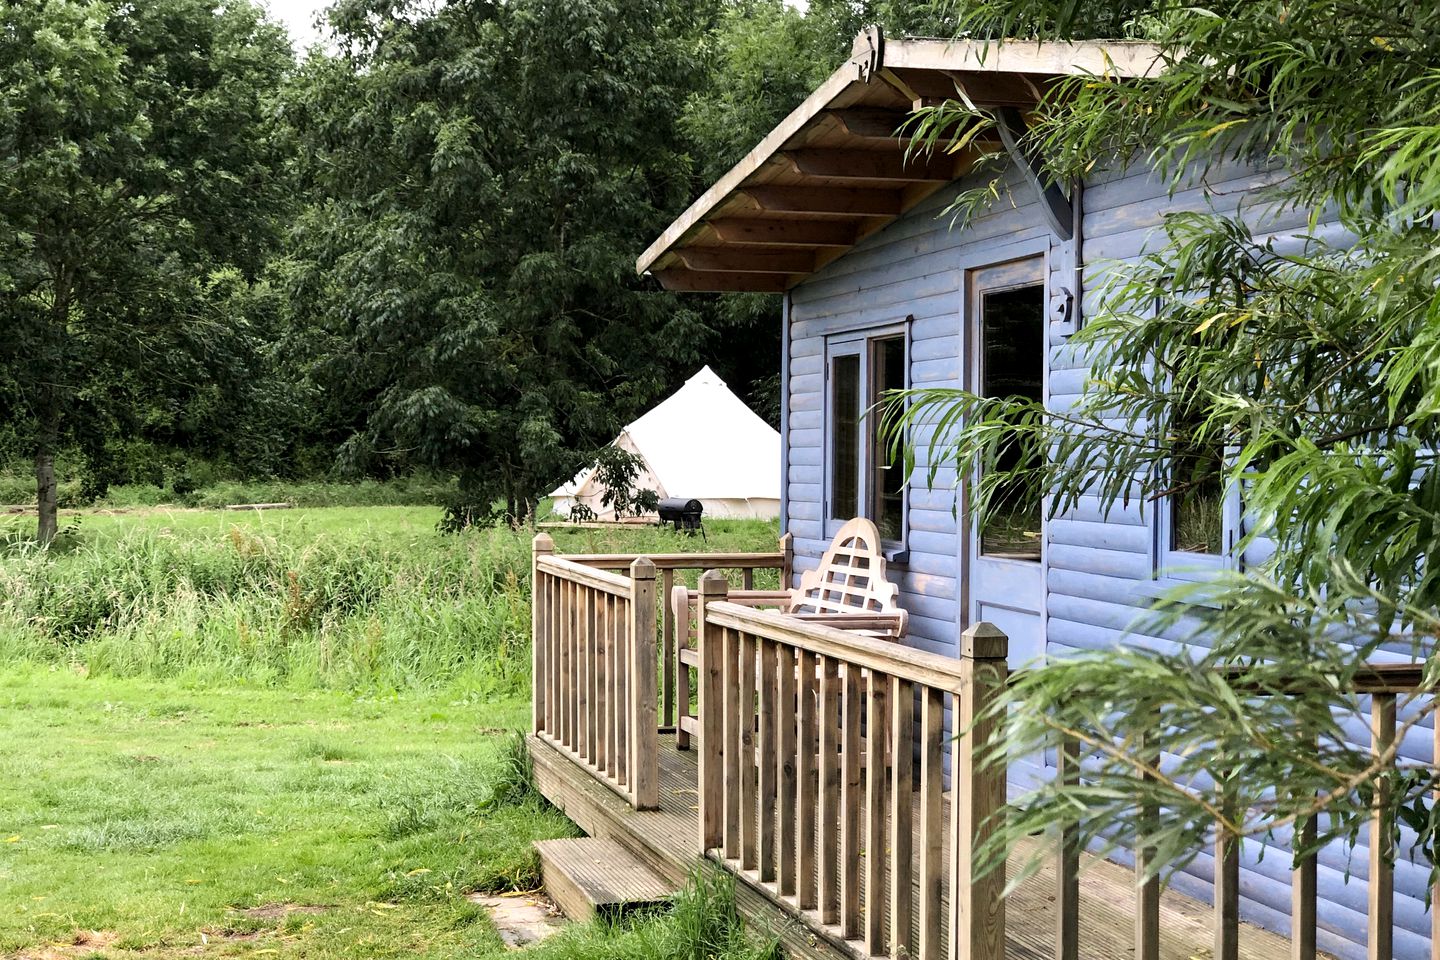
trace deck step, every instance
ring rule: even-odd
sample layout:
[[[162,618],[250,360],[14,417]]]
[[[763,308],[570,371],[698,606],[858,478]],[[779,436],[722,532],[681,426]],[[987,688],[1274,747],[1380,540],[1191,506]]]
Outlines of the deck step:
[[[611,920],[632,910],[667,902],[676,889],[622,845],[608,838],[581,838],[538,841],[534,845],[540,858],[543,883],[548,894],[570,919],[583,922],[599,915]]]

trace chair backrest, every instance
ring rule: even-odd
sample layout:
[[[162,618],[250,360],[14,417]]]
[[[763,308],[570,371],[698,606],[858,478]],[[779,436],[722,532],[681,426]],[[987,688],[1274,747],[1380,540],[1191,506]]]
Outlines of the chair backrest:
[[[819,614],[868,612],[889,614],[902,612],[898,605],[898,587],[887,579],[879,532],[873,522],[863,517],[857,517],[847,522],[832,541],[817,568],[803,573],[799,585],[792,593],[786,613],[815,613]]]

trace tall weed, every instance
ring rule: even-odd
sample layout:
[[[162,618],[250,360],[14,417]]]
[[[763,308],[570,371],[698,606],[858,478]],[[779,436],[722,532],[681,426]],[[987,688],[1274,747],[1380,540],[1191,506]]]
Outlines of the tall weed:
[[[525,695],[529,681],[529,533],[499,526],[444,536],[403,508],[343,508],[285,511],[283,518],[187,513],[86,518],[61,549],[37,550],[17,540],[0,551],[0,660],[78,664],[97,674],[182,678],[194,681],[393,691],[453,689],[484,697]],[[638,530],[565,532],[557,536],[566,552],[667,552],[708,547],[704,542],[644,527]],[[774,549],[774,526],[745,522],[712,530],[710,549]]]

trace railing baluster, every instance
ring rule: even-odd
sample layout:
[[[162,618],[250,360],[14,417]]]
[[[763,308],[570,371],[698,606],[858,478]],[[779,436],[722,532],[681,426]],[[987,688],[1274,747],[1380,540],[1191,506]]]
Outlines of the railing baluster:
[[[817,763],[818,753],[816,685],[818,665],[816,655],[808,651],[801,651],[798,658],[797,693],[797,741],[795,749],[797,768],[797,802],[794,816],[796,841],[797,906],[801,909],[813,909],[817,905],[816,882],[816,857]]]
[[[1294,857],[1292,872],[1291,901],[1291,960],[1316,960],[1317,859],[1313,853]],[[1316,818],[1311,816],[1298,823],[1292,842],[1292,849],[1296,851],[1309,847],[1315,842],[1317,829]]]
[[[870,669],[867,680],[866,743],[866,814],[865,856],[866,868],[865,911],[866,951],[872,955],[885,953],[886,887],[886,822],[887,806],[886,745],[887,739],[889,678]]]
[[[945,864],[943,851],[944,825],[943,797],[944,775],[944,694],[936,689],[925,686],[922,690],[920,727],[920,776],[919,925],[918,960],[940,960],[945,944],[941,890]]]
[[[1060,827],[1056,871],[1056,897],[1057,915],[1055,960],[1079,960],[1079,880],[1080,852],[1077,827],[1063,822]],[[1064,736],[1058,749],[1056,780],[1062,784],[1075,785],[1079,783],[1079,744],[1073,737]]]
[[[617,651],[618,681],[616,691],[619,707],[616,712],[617,729],[617,761],[616,782],[623,786],[629,784],[631,755],[630,746],[630,712],[628,706],[632,686],[629,665],[633,662],[632,651],[634,618],[632,614],[632,606],[629,598],[617,598]]]
[[[701,733],[698,785],[700,813],[700,848],[702,852],[721,847],[725,856],[732,856],[733,834],[725,819],[728,809],[734,805],[729,795],[735,788],[732,767],[737,755],[724,732],[733,725],[738,706],[730,692],[733,686],[725,682],[734,674],[733,656],[726,641],[726,630],[707,622],[707,605],[724,598],[728,588],[723,576],[714,571],[708,571],[699,578],[696,635],[700,658],[698,676]]]
[[[777,708],[776,723],[777,803],[777,885],[780,896],[794,895],[796,887],[796,797],[797,793],[796,740],[797,706],[796,649],[788,644],[778,644],[775,649],[776,658]]]
[[[1240,840],[1217,823],[1214,854],[1214,960],[1238,960],[1239,892]],[[1227,818],[1234,819],[1238,810],[1227,787],[1224,791],[1221,809]]]
[[[850,939],[858,937],[860,932],[860,827],[862,800],[861,793],[860,679],[858,667],[846,664],[844,668],[842,695],[843,714],[840,828],[840,921],[843,938]]]
[[[667,567],[661,575],[661,591],[659,595],[661,615],[660,661],[662,670],[660,695],[661,715],[660,723],[666,728],[673,727],[676,722],[677,661],[675,657],[676,635],[676,622],[670,601],[675,582],[675,571]]]
[[[1137,885],[1134,960],[1158,960],[1160,927],[1159,919],[1160,885],[1154,862],[1155,852],[1151,846],[1141,846],[1135,850],[1134,867]],[[1142,796],[1138,806],[1137,822],[1139,831],[1143,833],[1154,829],[1158,822],[1158,810],[1155,804]],[[1149,762],[1158,762],[1158,758],[1147,752],[1143,736],[1136,743],[1138,756]],[[1143,772],[1140,780],[1147,783],[1155,781],[1153,775]]]
[[[561,714],[559,728],[557,732],[559,741],[568,748],[571,743],[571,729],[573,713],[572,661],[572,651],[574,636],[574,627],[571,602],[574,584],[566,579],[560,582],[561,660],[559,673]]]
[[[724,715],[722,754],[727,785],[724,798],[724,855],[728,860],[739,856],[745,807],[742,784],[746,751],[743,745],[746,724],[753,710],[753,703],[745,703],[743,677],[747,669],[743,651],[743,641],[734,630],[721,629],[715,635],[720,642],[723,661],[723,689]]]
[[[547,620],[547,654],[550,671],[546,701],[547,733],[554,738],[559,729],[562,715],[561,694],[561,679],[563,672],[560,649],[563,633],[560,593],[562,585],[554,576],[546,576],[546,587],[550,610]]]
[[[739,764],[740,804],[737,812],[740,819],[741,860],[742,868],[752,870],[757,869],[759,864],[759,812],[758,766],[756,742],[757,728],[757,641],[753,634],[741,632],[739,647],[739,735],[740,739]]]
[[[609,620],[607,642],[607,650],[612,680],[609,694],[616,707],[611,713],[609,732],[610,745],[607,770],[612,780],[618,778],[624,750],[621,731],[623,698],[621,694],[624,670],[624,663],[621,639],[623,602],[612,595],[608,600]]]
[[[742,567],[742,588],[748,591],[754,589],[754,568],[750,566]]]
[[[839,883],[837,872],[840,843],[841,789],[840,751],[841,737],[841,692],[837,661],[832,657],[821,655],[820,660],[818,724],[819,728],[819,769],[817,774],[819,803],[816,846],[818,854],[818,904],[822,924],[833,924],[837,922]]]
[[[610,598],[609,594],[597,593],[595,597],[593,637],[595,681],[594,764],[597,769],[605,770],[608,762],[610,717],[615,705],[611,696],[608,682],[610,677],[607,648],[607,636],[609,620]]]
[[[1372,813],[1370,818],[1369,859],[1368,960],[1390,960],[1393,955],[1394,903],[1394,881],[1393,876],[1394,842],[1393,819],[1388,808],[1393,797],[1388,768],[1375,781]],[[1396,723],[1396,696],[1392,693],[1376,693],[1372,695],[1371,712],[1372,755],[1378,757],[1390,750],[1394,742]]]
[[[891,715],[890,732],[892,775],[890,787],[890,953],[894,956],[912,957],[916,947],[911,925],[914,918],[913,861],[914,692],[911,683],[897,677],[891,681]]]
[[[593,646],[589,641],[592,635],[590,612],[594,594],[592,589],[585,587],[580,589],[577,608],[580,640],[577,659],[578,723],[575,751],[588,762],[593,761],[593,752],[590,746],[593,704],[592,660]]]
[[[778,718],[776,671],[776,642],[762,636],[759,640],[759,725],[758,762],[759,784],[758,814],[759,832],[758,870],[760,882],[773,882],[776,877],[775,846],[775,815],[777,792],[776,730]]]

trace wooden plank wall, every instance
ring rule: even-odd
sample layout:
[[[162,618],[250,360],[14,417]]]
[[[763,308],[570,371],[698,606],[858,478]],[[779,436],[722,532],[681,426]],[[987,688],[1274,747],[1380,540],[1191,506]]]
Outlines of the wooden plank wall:
[[[961,188],[976,183],[962,181],[864,242],[793,291],[788,336],[786,523],[795,538],[797,572],[815,565],[823,551],[824,359],[827,335],[891,325],[911,314],[910,378],[913,386],[960,385],[960,264],[1011,259],[1016,247],[1045,241],[1050,236],[1028,189],[1015,188],[964,230],[951,230],[941,211]],[[1152,515],[1135,505],[1102,515],[1097,503],[1085,503],[1049,525],[1045,569],[1047,650],[1054,655],[1107,647],[1123,640],[1139,610],[1165,581],[1156,579],[1156,537]],[[1304,218],[1274,210],[1255,193],[1278,174],[1230,165],[1211,170],[1174,195],[1143,166],[1096,176],[1084,190],[1084,255],[1090,274],[1102,269],[1105,261],[1133,258],[1158,243],[1164,213],[1181,209],[1233,211],[1241,203],[1253,221],[1292,245]],[[942,470],[934,490],[916,489],[911,494],[908,536],[910,563],[892,568],[911,618],[911,645],[953,656],[961,613],[957,577],[959,546],[952,511],[951,475]],[[1365,837],[1351,858],[1337,848],[1322,853],[1318,870],[1321,949],[1349,959],[1365,955],[1368,853]],[[1284,933],[1288,928],[1290,860],[1283,835],[1271,849],[1248,841],[1241,851],[1240,908],[1244,919]],[[1426,865],[1408,862],[1409,837],[1402,837],[1396,873],[1395,956],[1428,958],[1430,921],[1424,905]],[[1089,375],[1086,358],[1075,354],[1055,322],[1050,336],[1049,401],[1058,409],[1076,402]],[[1214,861],[1207,850],[1175,881],[1182,891],[1208,900]],[[1432,738],[1429,728],[1412,731],[1401,756],[1429,762]],[[1130,637],[1125,642],[1174,645],[1176,637]],[[1269,549],[1262,541],[1246,559],[1261,561]],[[1367,732],[1357,724],[1353,742],[1368,745]],[[1052,285],[1069,281],[1052,274]]]

